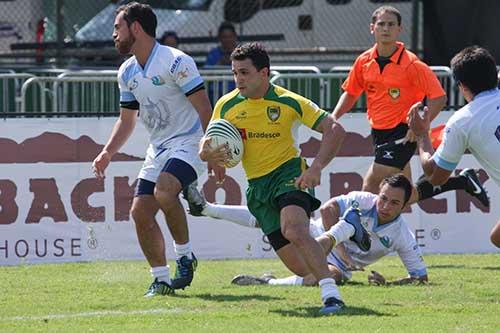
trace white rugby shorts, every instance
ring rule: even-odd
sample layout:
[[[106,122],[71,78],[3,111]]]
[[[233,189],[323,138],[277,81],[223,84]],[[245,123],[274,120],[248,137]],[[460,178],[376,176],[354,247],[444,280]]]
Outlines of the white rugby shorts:
[[[207,166],[205,162],[200,159],[198,154],[200,137],[195,135],[191,137],[180,137],[171,140],[160,148],[150,144],[147,150],[145,160],[137,178],[144,179],[156,183],[159,176],[168,159],[174,158],[179,159],[189,164],[195,171],[199,179],[202,174],[207,171]]]

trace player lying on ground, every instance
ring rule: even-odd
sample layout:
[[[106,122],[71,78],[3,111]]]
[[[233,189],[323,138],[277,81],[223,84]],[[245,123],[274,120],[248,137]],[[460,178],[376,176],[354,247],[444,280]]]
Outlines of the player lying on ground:
[[[392,283],[400,284],[416,281],[427,282],[427,271],[414,236],[404,221],[401,212],[403,208],[410,198],[412,186],[405,176],[400,174],[387,177],[382,181],[378,195],[367,192],[354,191],[331,199],[322,206],[320,210],[322,219],[310,221],[310,233],[321,245],[327,257],[328,267],[333,278],[339,283],[351,278],[351,271],[360,270],[387,255],[396,252],[400,257],[410,276]],[[190,214],[197,216],[202,215],[225,220],[249,227],[259,227],[259,223],[246,206],[236,206],[218,205],[207,203],[203,197],[195,188],[191,187],[186,198],[190,203]],[[296,275],[280,279],[269,276],[259,278],[247,275],[240,275],[234,278],[232,282],[239,285],[260,284],[285,285],[316,285],[317,281],[312,274],[307,273],[302,276]],[[369,281],[378,284],[384,284],[385,281],[381,275],[375,272],[369,277]],[[288,267],[294,264],[287,262],[287,257],[281,257],[282,262]],[[361,216],[360,218],[351,207],[354,202]],[[371,237],[371,245],[367,241],[367,237]]]

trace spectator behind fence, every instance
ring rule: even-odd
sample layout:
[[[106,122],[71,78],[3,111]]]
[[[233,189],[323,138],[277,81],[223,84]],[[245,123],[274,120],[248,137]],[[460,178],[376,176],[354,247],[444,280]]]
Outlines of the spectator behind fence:
[[[179,38],[176,32],[174,31],[165,31],[159,40],[162,45],[165,45],[171,47],[178,48],[179,42]]]
[[[224,22],[219,26],[218,33],[218,40],[220,45],[210,50],[207,56],[205,63],[205,68],[214,68],[220,66],[231,66],[230,55],[237,45],[238,39],[234,25],[229,22]],[[232,79],[227,82],[226,88],[221,81],[215,87],[213,83],[208,83],[208,94],[210,100],[213,106],[215,103],[221,96],[235,88],[235,84]]]
[[[219,27],[217,37],[220,45],[210,50],[208,54],[206,59],[205,66],[231,66],[230,56],[232,52],[237,45],[238,39],[234,25],[229,22],[223,22]]]

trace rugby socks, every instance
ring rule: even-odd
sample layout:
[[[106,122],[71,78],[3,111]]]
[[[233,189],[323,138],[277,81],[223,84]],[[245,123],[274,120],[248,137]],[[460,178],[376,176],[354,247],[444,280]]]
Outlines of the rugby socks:
[[[318,282],[319,286],[321,289],[321,296],[323,303],[327,299],[331,297],[335,297],[336,299],[341,300],[341,297],[337,287],[334,279],[332,278],[324,278]]]
[[[442,185],[438,186],[434,186],[428,181],[424,178],[422,178],[416,183],[419,196],[418,201],[423,200],[437,195],[442,193],[459,189],[465,189],[467,184],[467,179],[463,176],[453,176],[455,177],[450,177],[446,183]]]
[[[343,220],[339,220],[339,222],[334,225],[325,233],[328,237],[332,238],[333,236],[334,242],[333,247],[347,240],[348,240],[354,235],[355,231],[354,227],[350,224],[346,222]]]
[[[304,278],[295,275],[284,278],[270,279],[268,282],[269,285],[292,285],[299,286],[303,285],[303,282]]]
[[[187,243],[183,244],[178,244],[174,242],[174,249],[178,260],[184,256],[191,256],[192,258],[192,250],[191,245],[189,241]]]
[[[166,266],[152,267],[150,270],[152,276],[159,281],[165,282],[169,284],[170,285],[171,283],[169,271],[169,267],[168,265]]]
[[[238,224],[242,226],[255,228],[257,224],[256,218],[249,211],[247,206],[224,205],[212,204],[208,203],[202,212],[203,215],[214,218],[218,219],[222,219],[228,221]]]

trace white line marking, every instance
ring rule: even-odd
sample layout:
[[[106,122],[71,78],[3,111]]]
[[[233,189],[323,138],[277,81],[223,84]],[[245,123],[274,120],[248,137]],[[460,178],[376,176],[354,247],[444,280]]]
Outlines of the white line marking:
[[[147,314],[154,314],[175,313],[179,313],[184,311],[177,308],[165,309],[167,308],[161,308],[159,309],[140,310],[122,311],[118,310],[86,312],[79,313],[57,314],[52,314],[37,316],[24,316],[4,317],[0,317],[0,321],[32,321],[54,319],[66,319],[71,318],[92,317],[115,316],[123,316]]]

